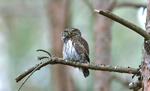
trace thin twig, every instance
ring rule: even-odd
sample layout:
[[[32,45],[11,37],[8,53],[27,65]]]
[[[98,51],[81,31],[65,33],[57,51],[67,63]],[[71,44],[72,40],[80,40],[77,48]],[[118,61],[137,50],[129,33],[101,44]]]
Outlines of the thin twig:
[[[108,65],[100,64],[89,64],[76,62],[72,61],[64,60],[62,58],[58,58],[54,57],[53,58],[49,59],[51,60],[45,61],[39,66],[39,64],[34,66],[28,70],[24,72],[16,78],[16,82],[18,82],[33,71],[36,67],[37,69],[35,70],[38,70],[43,67],[49,64],[61,64],[70,66],[77,67],[87,68],[93,70],[105,71],[114,72],[123,73],[134,74],[138,74],[138,69],[127,67],[112,66]],[[38,65],[38,69],[37,67]]]
[[[23,82],[19,88],[18,91],[20,91],[23,86],[28,79],[32,76],[35,71],[39,68],[42,63],[41,63],[38,65],[37,66],[31,73]]]
[[[100,10],[96,10],[95,8],[94,12],[95,12],[109,18],[127,27],[134,31],[142,36],[146,39],[150,39],[150,36],[146,31],[132,23],[114,14],[109,11]]]
[[[35,66],[29,69],[20,75],[15,79],[16,81],[17,82],[24,78],[25,77],[33,71],[38,65],[35,65]]]
[[[49,55],[51,57],[52,56],[48,51],[41,49],[35,50],[38,52],[40,52],[40,51],[45,53]]]
[[[43,57],[38,57],[38,60],[43,60],[41,59],[50,58],[46,56],[45,56],[41,56]]]

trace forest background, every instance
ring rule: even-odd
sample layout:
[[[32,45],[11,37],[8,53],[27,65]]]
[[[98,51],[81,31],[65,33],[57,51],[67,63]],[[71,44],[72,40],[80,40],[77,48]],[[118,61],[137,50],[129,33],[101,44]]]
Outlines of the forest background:
[[[95,48],[96,38],[95,25],[96,17],[99,17],[101,15],[94,15],[93,12],[89,6],[97,6],[93,3],[97,0],[88,0],[88,4],[86,0],[70,0],[67,2],[64,0],[62,6],[59,2],[60,0],[47,0],[0,0],[0,51],[0,91],[13,91],[17,90],[22,83],[21,82],[17,83],[15,81],[16,76],[23,72],[34,65],[39,62],[37,58],[40,55],[44,55],[41,53],[37,53],[36,50],[39,49],[44,49],[50,51],[53,55],[60,56],[61,46],[59,51],[59,55],[57,51],[54,47],[56,42],[62,43],[61,38],[60,40],[61,32],[66,27],[72,27],[80,29],[84,38],[86,39],[89,44],[90,50],[90,58],[92,62],[95,60]],[[110,65],[117,65],[125,67],[130,67],[137,68],[141,64],[143,41],[144,41],[142,37],[129,29],[113,21],[111,26],[110,24],[110,36],[103,35],[107,38],[109,37],[111,41],[109,41],[110,47]],[[29,80],[25,84],[22,89],[22,91],[54,91],[55,88],[62,88],[58,86],[54,80],[55,75],[57,80],[64,79],[65,82],[65,78],[59,76],[60,75],[53,71],[59,67],[50,66],[46,66],[33,74]],[[71,86],[72,91],[96,91],[94,86],[101,83],[95,83],[96,78],[95,74],[92,70],[89,78],[85,79],[77,72],[72,70],[69,72],[63,70],[62,75],[69,74],[69,78],[71,78]],[[119,7],[115,8],[112,12],[117,15],[145,29],[144,27],[145,25],[144,8],[139,8],[131,7],[125,6],[127,7]],[[111,86],[106,87],[114,91],[130,91],[127,84],[131,79],[132,74],[127,74],[111,73],[111,78],[109,82]],[[134,3],[145,3],[144,0],[118,0],[119,3],[125,2]],[[104,3],[103,8],[109,6],[113,0],[99,0]],[[55,22],[54,18],[61,17]],[[52,11],[56,9],[57,13]],[[63,11],[63,4],[65,8]],[[103,54],[103,51],[99,52]],[[58,26],[61,28],[56,28]],[[59,77],[57,79],[57,74]],[[59,91],[63,91],[62,89]],[[100,23],[97,24],[101,25]]]

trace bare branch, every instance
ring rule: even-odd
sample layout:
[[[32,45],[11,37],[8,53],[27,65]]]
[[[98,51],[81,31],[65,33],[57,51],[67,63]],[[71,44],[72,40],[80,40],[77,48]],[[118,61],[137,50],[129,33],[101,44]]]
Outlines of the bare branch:
[[[141,63],[141,71],[142,85],[142,91],[150,91],[150,40],[144,40],[144,43],[143,56]],[[150,0],[147,0],[147,8],[146,23],[145,24],[146,32],[150,34]]]
[[[49,52],[42,49],[38,49],[37,52],[43,52],[49,55],[50,58],[52,56]]]
[[[93,70],[105,71],[114,72],[123,73],[134,74],[138,74],[138,69],[127,67],[112,66],[108,65],[100,64],[89,64],[76,62],[65,60],[61,59],[63,58],[58,58],[54,57],[53,58],[47,61],[45,61],[41,63],[34,66],[23,73],[16,78],[16,82],[18,82],[23,79],[23,78],[29,74],[36,68],[36,71],[45,66],[49,64],[61,64],[70,66],[77,67],[87,68]]]
[[[114,14],[109,11],[99,10],[94,10],[95,12],[100,14],[113,20],[129,28],[142,36],[146,39],[150,39],[150,36],[146,31],[132,23]]]
[[[20,91],[23,86],[28,79],[29,79],[38,68],[39,66],[40,68],[41,62],[31,73],[23,82],[19,88],[18,91]]]
[[[41,64],[38,64],[34,66],[23,73],[16,78],[16,82],[20,81],[22,79],[32,72],[35,68],[36,68]],[[40,69],[40,68],[39,67],[39,69]],[[37,68],[37,70],[38,70],[38,69]]]

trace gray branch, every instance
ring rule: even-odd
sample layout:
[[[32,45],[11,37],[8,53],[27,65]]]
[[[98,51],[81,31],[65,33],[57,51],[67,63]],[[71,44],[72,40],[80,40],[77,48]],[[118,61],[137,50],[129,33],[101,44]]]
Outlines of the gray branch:
[[[138,74],[138,69],[134,68],[127,67],[113,66],[101,64],[96,64],[90,63],[92,64],[82,63],[76,62],[65,60],[61,59],[63,58],[58,58],[54,57],[50,59],[50,60],[42,62],[34,66],[21,74],[16,78],[16,82],[18,82],[28,75],[29,74],[35,69],[36,69],[36,71],[45,66],[49,64],[61,64],[70,66],[77,67],[87,68],[92,70],[105,71],[114,72],[123,73],[134,74]]]
[[[114,14],[109,11],[99,10],[94,10],[95,12],[104,16],[111,19],[112,20],[113,20],[129,28],[133,31],[139,34],[145,38],[146,39],[150,39],[150,35],[144,30],[136,25],[120,17]]]

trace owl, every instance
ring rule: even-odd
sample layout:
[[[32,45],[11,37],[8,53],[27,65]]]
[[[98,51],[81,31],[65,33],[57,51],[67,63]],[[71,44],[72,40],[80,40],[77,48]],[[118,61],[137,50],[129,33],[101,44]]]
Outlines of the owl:
[[[68,28],[64,30],[62,34],[62,40],[64,41],[63,50],[63,59],[68,60],[73,60],[83,63],[88,63],[90,62],[89,55],[89,48],[88,44],[85,39],[82,38],[80,30],[73,28]],[[86,68],[78,68],[81,69],[85,78],[88,76],[89,76],[89,70]]]

